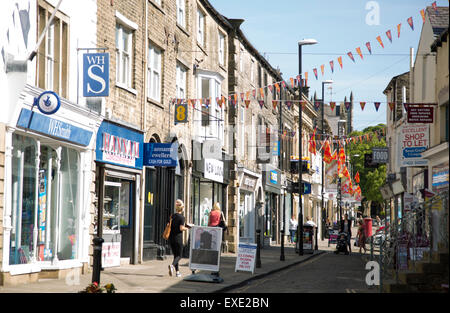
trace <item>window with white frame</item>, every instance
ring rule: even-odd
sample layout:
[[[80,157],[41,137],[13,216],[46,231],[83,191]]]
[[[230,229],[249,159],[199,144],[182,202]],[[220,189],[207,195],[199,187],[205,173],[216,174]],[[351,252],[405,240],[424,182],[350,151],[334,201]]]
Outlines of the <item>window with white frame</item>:
[[[218,43],[219,59],[219,63],[220,65],[224,65],[225,63],[225,42],[225,36],[219,31]]]
[[[186,95],[186,75],[187,71],[186,67],[178,62],[176,66],[176,94],[178,99],[185,99]]]
[[[204,32],[205,16],[201,10],[197,10],[197,30],[198,28],[197,37],[197,42],[202,46],[204,46],[205,30]]]
[[[181,26],[185,27],[186,26],[185,23],[185,0],[177,0],[177,23]]]
[[[132,87],[131,75],[132,69],[132,51],[133,31],[127,28],[121,24],[117,23],[116,26],[116,82],[130,88]]]
[[[156,101],[161,101],[161,61],[162,51],[155,46],[151,43],[149,43],[148,64],[147,74],[148,76],[148,97]]]
[[[197,132],[196,134],[200,137],[216,138],[221,140],[223,146],[224,132],[224,107],[221,108],[216,100],[221,97],[221,83],[223,79],[220,76],[207,73],[197,75],[197,92],[198,98],[202,98],[201,109],[195,112],[197,126],[195,128]]]

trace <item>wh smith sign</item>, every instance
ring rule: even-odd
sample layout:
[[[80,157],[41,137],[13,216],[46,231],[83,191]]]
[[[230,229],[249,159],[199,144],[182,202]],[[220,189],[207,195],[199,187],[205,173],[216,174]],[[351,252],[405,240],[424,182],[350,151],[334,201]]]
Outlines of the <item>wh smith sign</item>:
[[[109,96],[109,53],[95,53],[91,54],[83,54],[83,97],[104,97]]]

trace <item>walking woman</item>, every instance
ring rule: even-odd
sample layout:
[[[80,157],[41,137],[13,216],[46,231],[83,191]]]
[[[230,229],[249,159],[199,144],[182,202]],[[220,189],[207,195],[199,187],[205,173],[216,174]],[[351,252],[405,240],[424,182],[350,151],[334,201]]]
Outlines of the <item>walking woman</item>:
[[[366,246],[365,241],[366,243],[365,229],[364,224],[362,220],[359,220],[358,223],[358,233],[357,235],[358,239],[359,253],[361,253],[361,248],[365,249],[364,250],[364,255],[366,252]]]
[[[181,273],[179,271],[179,264],[178,264],[182,257],[183,243],[183,239],[182,235],[183,231],[187,230],[190,228],[185,226],[185,217],[182,215],[184,210],[184,205],[183,201],[178,199],[176,202],[175,207],[176,213],[172,215],[171,219],[172,219],[171,229],[169,238],[169,242],[174,258],[172,263],[169,267],[169,275],[172,276],[176,273],[176,277],[181,277]]]

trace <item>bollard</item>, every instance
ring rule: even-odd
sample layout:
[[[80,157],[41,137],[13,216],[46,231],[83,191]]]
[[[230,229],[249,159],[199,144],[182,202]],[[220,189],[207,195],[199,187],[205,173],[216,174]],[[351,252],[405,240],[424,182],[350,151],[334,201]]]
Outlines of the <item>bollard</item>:
[[[104,239],[99,237],[95,237],[93,240],[93,268],[92,283],[97,282],[98,285],[100,285],[100,281],[101,263],[102,245],[104,241]]]
[[[285,261],[284,246],[284,232],[286,231],[282,230],[281,231],[281,250],[280,261]]]
[[[260,236],[261,230],[259,229],[256,230],[257,236],[257,243],[256,260],[256,268],[261,268],[260,250]]]
[[[315,233],[314,231],[314,227],[313,230],[313,234],[315,238],[315,246],[314,250],[318,250],[318,228],[316,225],[315,229]]]

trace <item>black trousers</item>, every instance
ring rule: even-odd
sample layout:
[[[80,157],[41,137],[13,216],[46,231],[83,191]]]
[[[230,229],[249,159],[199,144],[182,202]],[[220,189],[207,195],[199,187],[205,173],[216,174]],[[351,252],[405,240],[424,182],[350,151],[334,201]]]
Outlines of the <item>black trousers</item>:
[[[177,235],[169,238],[169,242],[174,258],[172,264],[175,267],[176,271],[179,271],[179,266],[178,264],[182,257],[183,244],[182,235],[181,233]]]

